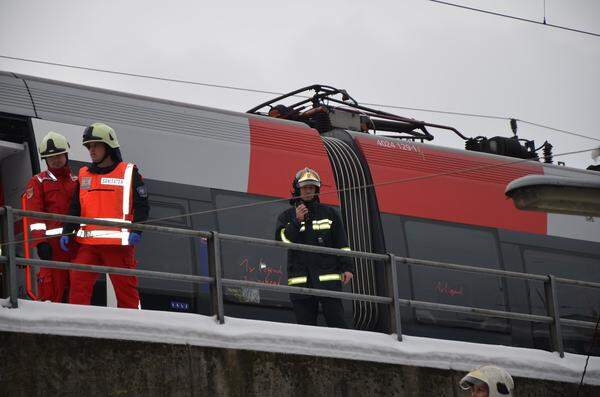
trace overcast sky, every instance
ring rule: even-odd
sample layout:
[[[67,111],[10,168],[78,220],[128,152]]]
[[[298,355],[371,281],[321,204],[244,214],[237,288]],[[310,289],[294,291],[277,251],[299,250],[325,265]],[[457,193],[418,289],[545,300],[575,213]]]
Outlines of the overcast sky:
[[[575,132],[600,139],[600,37],[582,34],[442,5],[427,0],[387,1],[225,1],[214,2],[192,1],[54,1],[0,0],[0,55],[171,78],[281,92],[316,83],[343,87],[360,102],[514,117]],[[243,112],[271,96],[85,71],[0,58],[0,70],[32,75]],[[600,34],[600,0],[546,0],[546,22]],[[454,126],[469,136],[512,135],[507,121],[460,117],[417,111],[385,109],[401,115]],[[456,0],[455,3],[542,21],[544,13],[544,0]],[[518,131],[521,138],[535,139],[537,146],[549,139],[557,153],[593,148],[600,142],[521,124]],[[464,142],[447,131],[438,131],[434,144],[461,148]],[[579,169],[592,163],[590,153],[558,158]]]

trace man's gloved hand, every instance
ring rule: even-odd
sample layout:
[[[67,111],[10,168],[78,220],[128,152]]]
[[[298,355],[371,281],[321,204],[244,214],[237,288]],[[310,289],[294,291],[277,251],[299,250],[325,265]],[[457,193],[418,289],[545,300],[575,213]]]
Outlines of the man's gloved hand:
[[[60,245],[61,249],[65,252],[68,252],[69,250],[68,243],[69,245],[70,237],[65,235],[60,237]]]
[[[131,245],[133,246],[137,244],[141,241],[141,235],[139,232],[135,232],[135,231],[130,233],[128,240],[129,245]]]
[[[46,242],[42,242],[37,245],[37,253],[39,258],[43,260],[52,260],[52,248],[50,244]]]

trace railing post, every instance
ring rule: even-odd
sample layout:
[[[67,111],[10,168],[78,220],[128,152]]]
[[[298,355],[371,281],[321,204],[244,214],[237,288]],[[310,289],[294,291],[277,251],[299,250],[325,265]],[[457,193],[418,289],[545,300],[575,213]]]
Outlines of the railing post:
[[[399,293],[398,278],[397,265],[394,254],[388,253],[391,279],[391,290],[393,295],[392,300],[390,311],[390,315],[391,319],[390,323],[391,327],[391,332],[397,334],[398,341],[402,341],[402,334],[401,319],[399,299]]]
[[[5,243],[7,262],[5,266],[5,284],[4,289],[9,295],[10,308],[18,308],[18,292],[16,277],[17,266],[16,265],[16,253],[14,227],[14,215],[10,206],[5,206],[5,215],[3,221],[3,227]]]
[[[553,318],[553,322],[549,325],[550,331],[551,343],[554,350],[560,353],[560,357],[564,357],[564,350],[563,343],[560,320],[555,278],[553,275],[548,275],[548,279],[544,283],[544,288],[545,294],[547,315]]]
[[[208,249],[209,251],[209,275],[214,278],[214,282],[210,286],[212,310],[212,314],[216,314],[217,323],[224,324],[224,317],[223,294],[221,278],[222,278],[221,259],[221,251],[219,233],[213,230],[212,235],[209,239]]]

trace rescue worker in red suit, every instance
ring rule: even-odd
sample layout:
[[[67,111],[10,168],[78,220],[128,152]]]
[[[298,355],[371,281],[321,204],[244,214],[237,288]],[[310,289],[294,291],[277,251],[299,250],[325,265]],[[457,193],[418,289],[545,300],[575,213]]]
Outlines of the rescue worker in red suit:
[[[94,123],[84,130],[83,145],[88,149],[93,165],[82,167],[79,172],[79,185],[72,198],[69,214],[82,217],[129,222],[142,222],[148,219],[149,211],[146,188],[136,166],[131,163],[123,162],[116,133],[110,126],[102,123]],[[134,246],[141,241],[141,232],[121,228],[93,225],[64,224],[64,232],[68,234],[61,237],[61,247],[66,251],[72,235],[78,228],[75,239],[80,245],[73,262],[85,264],[127,268],[136,268],[136,263]],[[98,273],[71,270],[70,275],[70,284],[69,303],[89,305]],[[112,274],[110,278],[114,287],[118,306],[122,308],[139,308],[140,304],[137,286],[137,277]]]
[[[39,149],[40,157],[46,161],[47,170],[35,175],[29,180],[25,193],[25,209],[32,211],[61,214],[68,214],[72,195],[77,187],[77,177],[72,175],[68,159],[69,143],[64,136],[55,132],[49,132],[43,139]],[[69,253],[61,250],[59,244],[59,237],[63,232],[62,223],[58,221],[35,219],[29,218],[30,245],[36,248],[39,259],[70,262],[75,251],[73,246]],[[69,284],[69,274],[68,270],[41,267],[37,275],[37,283],[38,287],[37,296],[40,301],[62,302],[66,290]]]

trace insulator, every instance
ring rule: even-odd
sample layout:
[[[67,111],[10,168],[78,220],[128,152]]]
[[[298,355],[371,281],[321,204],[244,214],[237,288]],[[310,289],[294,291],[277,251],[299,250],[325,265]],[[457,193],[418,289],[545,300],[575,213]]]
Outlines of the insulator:
[[[310,122],[311,126],[321,133],[325,133],[326,132],[332,130],[331,122],[328,114],[324,112],[318,112],[311,117]]]
[[[466,150],[475,151],[479,151],[481,150],[479,142],[476,138],[470,138],[466,140],[465,144],[465,148]]]
[[[546,142],[545,142],[543,146],[543,152],[544,162],[550,164],[553,162],[553,157],[552,150],[553,146],[550,143]]]

